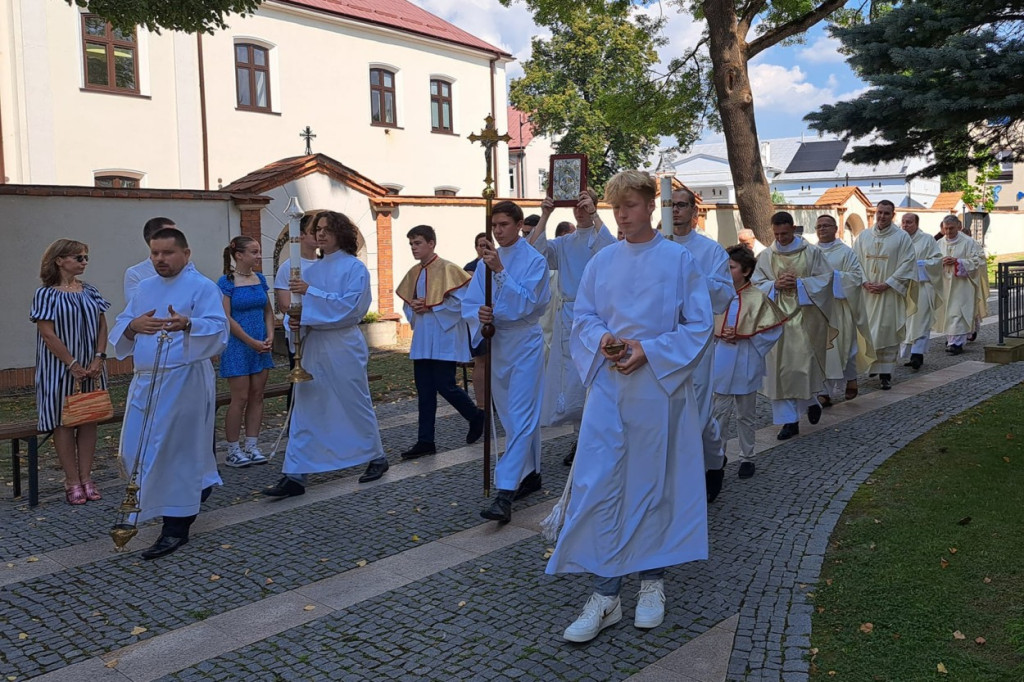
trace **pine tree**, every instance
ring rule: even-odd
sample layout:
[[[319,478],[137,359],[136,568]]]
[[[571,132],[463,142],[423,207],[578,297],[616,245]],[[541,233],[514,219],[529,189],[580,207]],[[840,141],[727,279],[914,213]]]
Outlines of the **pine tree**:
[[[855,148],[845,159],[868,164],[933,154],[934,161],[918,174],[928,176],[964,171],[968,165],[976,167],[990,161],[994,152],[1007,151],[1017,159],[1024,159],[1024,1],[923,0],[902,3],[871,23],[832,30],[850,56],[848,61],[872,87],[854,100],[827,105],[806,117],[813,128],[855,138],[874,136],[876,143]]]

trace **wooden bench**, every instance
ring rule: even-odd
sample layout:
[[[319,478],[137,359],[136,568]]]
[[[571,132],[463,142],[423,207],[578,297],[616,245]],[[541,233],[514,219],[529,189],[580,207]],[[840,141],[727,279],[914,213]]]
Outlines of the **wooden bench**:
[[[36,420],[0,425],[0,441],[10,441],[11,447],[13,490],[13,498],[22,497],[21,474],[21,442],[27,445],[26,460],[28,471],[28,498],[30,508],[38,505],[39,492],[38,479],[38,448],[51,436],[52,432],[38,432]],[[264,393],[264,399],[288,396],[292,383],[267,384]],[[122,422],[125,414],[124,408],[119,408],[114,411],[113,417],[98,423],[102,425]],[[230,392],[218,392],[215,406],[219,408],[230,403]],[[381,375],[367,375],[370,382],[382,379]]]

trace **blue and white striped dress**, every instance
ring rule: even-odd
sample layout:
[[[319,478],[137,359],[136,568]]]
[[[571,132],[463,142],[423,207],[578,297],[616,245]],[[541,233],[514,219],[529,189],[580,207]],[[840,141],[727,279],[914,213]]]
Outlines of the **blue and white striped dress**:
[[[57,336],[83,368],[87,368],[95,358],[100,316],[109,308],[109,304],[95,287],[83,282],[83,292],[64,292],[52,287],[40,287],[35,293],[29,319],[34,323],[41,321],[52,321]],[[35,379],[38,415],[38,430],[50,431],[60,425],[64,396],[69,395],[75,390],[75,381],[72,374],[62,361],[52,354],[37,331],[37,346]],[[83,380],[83,390],[87,392],[107,387],[105,370],[97,387],[92,379]]]

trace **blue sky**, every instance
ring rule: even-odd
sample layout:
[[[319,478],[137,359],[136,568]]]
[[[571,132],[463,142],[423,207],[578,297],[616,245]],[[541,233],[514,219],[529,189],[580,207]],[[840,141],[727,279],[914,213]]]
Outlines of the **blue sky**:
[[[805,45],[773,47],[759,55],[750,65],[750,76],[754,93],[758,132],[761,138],[790,137],[817,133],[808,130],[801,118],[823,104],[851,98],[862,92],[866,85],[858,79],[836,50],[837,45],[820,25],[807,34]],[[509,8],[502,7],[497,0],[411,0],[412,2],[485,40],[503,48],[522,61],[530,57],[530,39],[540,31],[523,5],[516,4]],[[656,15],[666,11],[668,44],[662,51],[663,61],[683,52],[699,38],[703,27],[688,14],[654,3],[642,10]],[[510,80],[522,74],[519,64],[510,64],[507,71]],[[720,141],[721,136],[708,131],[702,141]]]

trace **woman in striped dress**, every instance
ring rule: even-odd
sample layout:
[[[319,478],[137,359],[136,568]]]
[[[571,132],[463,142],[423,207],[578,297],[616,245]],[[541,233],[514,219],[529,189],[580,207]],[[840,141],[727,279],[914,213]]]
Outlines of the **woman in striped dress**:
[[[107,388],[104,364],[107,332],[104,313],[110,305],[96,288],[79,280],[88,263],[88,247],[75,240],[60,239],[50,245],[43,256],[40,273],[43,286],[36,291],[29,319],[37,325],[36,386],[39,431],[53,431],[53,442],[65,476],[66,500],[76,506],[102,497],[90,477],[97,438],[97,424],[88,424],[70,428],[61,426],[61,416],[65,396],[72,394],[79,381],[84,392]]]

